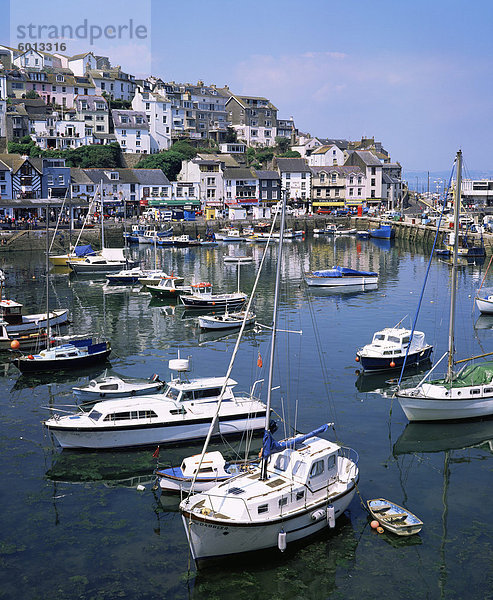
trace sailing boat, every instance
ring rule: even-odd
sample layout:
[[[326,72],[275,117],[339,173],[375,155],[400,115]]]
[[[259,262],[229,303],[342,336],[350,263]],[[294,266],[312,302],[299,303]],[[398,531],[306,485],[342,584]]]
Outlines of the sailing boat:
[[[274,316],[271,337],[266,419],[260,465],[216,485],[208,490],[189,496],[180,503],[180,509],[192,556],[198,565],[206,559],[278,547],[283,552],[288,543],[305,538],[329,526],[334,528],[336,518],[342,515],[353,498],[358,477],[357,455],[355,451],[318,437],[332,424],[326,424],[307,434],[276,442],[272,437],[269,427],[279,295],[285,207],[284,197],[281,219],[274,302]],[[206,439],[202,459],[207,448]]]
[[[406,389],[398,389],[396,395],[403,410],[409,421],[430,421],[464,419],[493,415],[493,361],[485,361],[481,363],[467,366],[458,372],[453,369],[455,364],[466,363],[473,359],[482,357],[483,355],[460,361],[454,362],[455,340],[454,335],[458,261],[458,244],[454,243],[451,289],[448,350],[417,386]],[[454,231],[458,231],[460,206],[462,167],[462,153],[459,149],[456,160],[457,178],[454,205]],[[428,381],[430,375],[445,356],[448,356],[448,367],[446,377]]]
[[[138,265],[137,261],[132,261],[127,259],[124,248],[109,248],[105,247],[104,230],[104,209],[102,183],[100,186],[101,208],[101,243],[102,249],[100,255],[90,255],[82,260],[68,260],[67,264],[73,272],[79,275],[118,272],[124,269],[130,269]]]
[[[22,355],[12,359],[12,363],[23,373],[78,368],[100,361],[106,360],[112,350],[109,341],[95,342],[92,337],[81,337],[77,339],[72,339],[70,343],[58,344],[51,337],[49,301],[49,210],[47,205],[46,211],[46,322],[47,348],[36,354]]]

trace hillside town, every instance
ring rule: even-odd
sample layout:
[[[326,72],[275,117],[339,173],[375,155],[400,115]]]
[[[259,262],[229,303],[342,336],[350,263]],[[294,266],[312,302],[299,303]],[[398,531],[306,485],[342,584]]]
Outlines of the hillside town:
[[[109,57],[95,55],[91,52],[70,56],[0,46],[0,218],[6,220],[32,216],[37,211],[35,199],[70,198],[81,211],[86,208],[100,185],[106,210],[114,213],[123,212],[135,216],[149,208],[196,213],[200,211],[209,218],[249,214],[255,207],[276,205],[285,189],[290,208],[300,214],[354,213],[360,210],[402,210],[407,201],[407,184],[402,178],[402,166],[379,141],[369,137],[353,140],[323,138],[299,131],[293,117],[286,117],[268,97],[239,95],[225,85],[166,82],[155,76],[138,79],[118,65],[113,66]],[[163,157],[183,143],[193,151],[172,172],[158,167],[149,168],[149,157]],[[464,192],[468,203],[487,205],[493,190],[492,181],[464,181]],[[98,147],[103,151],[117,148],[114,161],[87,159],[84,165],[75,166],[69,154],[83,147]]]

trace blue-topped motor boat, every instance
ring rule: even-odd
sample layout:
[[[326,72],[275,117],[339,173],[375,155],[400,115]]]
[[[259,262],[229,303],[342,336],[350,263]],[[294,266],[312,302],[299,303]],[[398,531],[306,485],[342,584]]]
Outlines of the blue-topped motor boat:
[[[356,361],[360,363],[365,372],[371,372],[386,371],[394,369],[401,369],[405,361],[407,367],[430,363],[433,346],[427,343],[423,332],[411,330],[397,326],[382,329],[374,334],[372,342],[357,351]]]
[[[386,224],[382,224],[379,228],[374,229],[370,229],[369,232],[370,237],[374,238],[383,239],[393,239],[395,236],[395,232],[394,228],[390,225]]]
[[[362,271],[340,266],[335,266],[330,269],[314,271],[310,272],[305,275],[305,280],[308,286],[336,288],[347,286],[360,289],[375,289],[378,285],[378,273],[369,271]]]

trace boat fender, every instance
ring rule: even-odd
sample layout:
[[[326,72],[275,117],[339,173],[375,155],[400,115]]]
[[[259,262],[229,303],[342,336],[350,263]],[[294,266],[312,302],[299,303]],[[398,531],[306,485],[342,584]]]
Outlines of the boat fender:
[[[33,355],[29,355],[26,357],[30,360],[33,360],[34,358],[34,356]]]
[[[201,513],[201,514],[206,516],[210,514],[211,510],[212,509],[206,508],[202,508]]]
[[[392,360],[390,363],[390,367],[393,368],[396,366],[394,361]]]
[[[359,362],[360,360],[359,356],[356,356],[355,359],[356,362]]]
[[[371,520],[370,527],[373,529],[377,529],[380,525],[380,524],[377,520],[373,520],[372,522]]]
[[[380,526],[375,530],[380,534],[384,532],[384,528]]]
[[[335,526],[335,509],[333,505],[329,505],[328,507],[327,505],[327,521],[330,528],[334,528]]]
[[[314,521],[318,521],[326,517],[326,514],[324,510],[320,509],[320,510],[315,511],[310,515],[312,520]]]
[[[287,544],[286,536],[286,532],[282,531],[280,531],[278,535],[278,547],[281,552],[283,552],[286,550]]]

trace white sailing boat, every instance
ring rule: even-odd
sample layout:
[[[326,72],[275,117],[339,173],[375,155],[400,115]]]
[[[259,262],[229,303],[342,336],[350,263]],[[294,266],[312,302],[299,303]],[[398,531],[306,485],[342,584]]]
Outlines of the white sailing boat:
[[[329,526],[335,526],[335,519],[343,514],[354,496],[358,477],[357,453],[318,436],[329,428],[327,424],[308,434],[277,442],[272,438],[269,427],[276,333],[285,210],[283,206],[277,265],[267,396],[267,407],[264,440],[259,467],[226,480],[205,491],[188,496],[180,504],[183,522],[192,555],[197,564],[208,559],[278,547],[282,552],[288,543],[304,538]],[[207,449],[206,439],[202,459]]]
[[[430,421],[464,419],[493,415],[493,361],[484,361],[476,364],[466,365],[471,359],[454,362],[455,340],[454,330],[457,283],[457,269],[458,245],[454,244],[452,268],[448,352],[441,357],[448,356],[448,369],[445,377],[429,381],[429,377],[440,361],[435,366],[421,381],[417,386],[406,389],[398,389],[396,395],[403,410],[409,421]],[[461,186],[462,152],[458,151],[456,160],[457,180],[454,204],[454,231],[458,231],[459,221]],[[454,366],[460,363],[466,363],[465,367],[458,372],[454,371]]]

